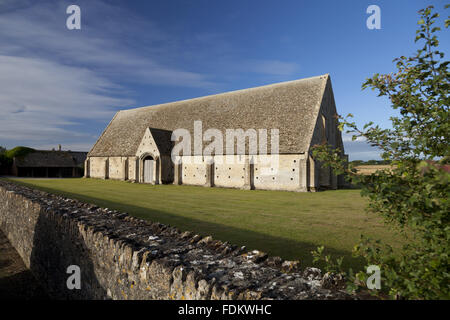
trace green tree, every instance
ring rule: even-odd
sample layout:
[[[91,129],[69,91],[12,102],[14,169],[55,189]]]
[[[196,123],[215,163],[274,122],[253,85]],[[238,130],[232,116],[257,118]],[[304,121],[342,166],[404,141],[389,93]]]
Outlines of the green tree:
[[[364,163],[364,161],[362,160],[353,160],[355,161],[351,161],[351,164],[354,166],[363,165]]]
[[[34,152],[35,150],[31,148],[22,146],[18,146],[6,151],[5,153],[6,157],[12,160],[15,157],[23,157],[29,153]]]
[[[370,88],[377,91],[379,96],[389,97],[393,108],[399,111],[399,116],[391,118],[392,128],[384,129],[370,122],[362,128],[350,121],[351,114],[345,118],[338,116],[340,129],[352,134],[354,139],[364,137],[368,143],[381,149],[383,160],[390,161],[395,166],[390,170],[384,170],[368,176],[358,176],[339,156],[341,152],[326,145],[314,146],[312,155],[335,170],[338,174],[345,173],[351,182],[362,186],[362,195],[369,198],[369,211],[381,215],[387,224],[396,227],[408,240],[399,252],[395,252],[390,246],[379,241],[363,237],[354,249],[354,255],[364,257],[369,265],[377,265],[381,268],[382,282],[381,292],[394,298],[413,299],[450,299],[450,276],[449,253],[450,234],[449,215],[449,197],[450,193],[448,168],[450,152],[449,90],[450,76],[448,69],[449,61],[444,61],[444,53],[438,50],[439,42],[436,34],[441,30],[436,24],[439,14],[434,12],[433,5],[419,11],[420,17],[415,42],[423,44],[412,57],[402,56],[394,60],[398,71],[390,74],[376,74],[362,85],[363,89]],[[354,277],[350,269],[346,274],[350,280],[349,290],[364,286],[366,275],[361,272]],[[445,29],[449,27],[450,21],[447,17],[445,21]]]
[[[7,172],[8,167],[10,163],[9,164],[9,160],[6,155],[6,148],[0,146],[0,174],[6,174]]]

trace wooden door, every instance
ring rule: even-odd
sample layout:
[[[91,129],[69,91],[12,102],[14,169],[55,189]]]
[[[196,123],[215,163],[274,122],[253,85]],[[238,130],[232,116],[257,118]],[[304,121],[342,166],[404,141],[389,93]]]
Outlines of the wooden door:
[[[153,181],[153,164],[154,160],[144,160],[144,183],[152,183]]]

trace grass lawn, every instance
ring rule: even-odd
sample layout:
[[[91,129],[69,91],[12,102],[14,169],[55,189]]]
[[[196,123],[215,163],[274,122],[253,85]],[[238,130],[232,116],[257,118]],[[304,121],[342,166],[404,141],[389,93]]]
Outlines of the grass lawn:
[[[57,193],[101,206],[126,212],[134,216],[175,226],[182,230],[190,230],[203,235],[211,235],[215,238],[238,245],[245,245],[249,249],[257,249],[292,260],[300,260],[303,267],[312,265],[312,257],[310,251],[314,250],[320,245],[324,245],[327,252],[334,256],[344,256],[344,266],[359,269],[362,265],[362,261],[351,258],[351,251],[362,233],[372,237],[381,239],[395,247],[401,243],[401,238],[385,226],[381,220],[374,215],[365,213],[366,200],[360,197],[359,190],[341,190],[312,193],[300,193],[277,191],[242,190],[188,186],[134,184],[120,181],[89,179],[14,179],[13,181],[25,184],[48,192]]]

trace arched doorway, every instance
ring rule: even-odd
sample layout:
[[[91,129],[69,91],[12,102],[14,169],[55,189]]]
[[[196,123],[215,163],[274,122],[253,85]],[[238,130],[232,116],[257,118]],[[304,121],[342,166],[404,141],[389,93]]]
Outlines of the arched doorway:
[[[146,156],[143,160],[143,182],[146,183],[153,183],[154,179],[154,158],[151,156]]]

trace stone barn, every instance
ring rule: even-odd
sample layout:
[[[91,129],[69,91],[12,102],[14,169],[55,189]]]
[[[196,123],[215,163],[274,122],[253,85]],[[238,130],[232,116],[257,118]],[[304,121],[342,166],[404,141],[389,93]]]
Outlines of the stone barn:
[[[166,183],[251,189],[299,191],[316,191],[322,189],[335,189],[343,185],[343,179],[333,174],[329,168],[322,167],[311,155],[311,146],[325,142],[344,151],[341,134],[337,127],[335,103],[329,74],[314,77],[164,104],[119,111],[115,115],[89,153],[85,165],[85,177],[126,180],[136,182],[156,184]],[[209,128],[226,135],[230,129],[239,129],[245,133],[245,149],[233,148],[231,152],[222,153],[214,151],[211,156],[205,156],[203,151],[208,141],[214,141],[206,136]],[[278,129],[278,140],[270,139],[267,145],[268,153],[277,142],[277,163],[256,161],[263,153],[250,148],[251,131],[256,132],[261,129],[271,130]],[[191,152],[184,151],[171,158],[171,153],[180,141],[173,141],[173,133],[181,128],[194,137],[194,142],[188,145]],[[195,140],[199,122],[203,132],[200,142]],[[224,146],[226,151],[225,139],[219,140],[215,137],[214,142]],[[236,161],[225,161],[225,157],[232,159]],[[263,139],[259,136],[258,143]]]
[[[86,160],[87,152],[52,150],[33,150],[25,155],[14,157],[12,165],[10,170],[12,175],[20,177],[57,177],[61,178],[74,177],[83,177],[83,166]]]

